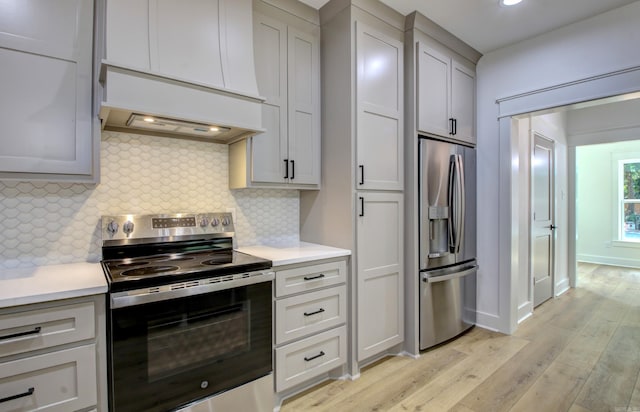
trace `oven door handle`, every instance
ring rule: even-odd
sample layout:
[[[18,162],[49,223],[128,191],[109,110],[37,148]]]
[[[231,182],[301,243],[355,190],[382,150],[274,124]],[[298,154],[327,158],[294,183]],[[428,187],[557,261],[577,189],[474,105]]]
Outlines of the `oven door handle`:
[[[231,279],[223,280],[226,277],[188,281],[148,288],[112,293],[110,295],[110,308],[115,309],[179,298],[220,291],[267,282],[271,282],[275,277],[274,271],[265,271],[263,272],[253,272],[236,275]]]

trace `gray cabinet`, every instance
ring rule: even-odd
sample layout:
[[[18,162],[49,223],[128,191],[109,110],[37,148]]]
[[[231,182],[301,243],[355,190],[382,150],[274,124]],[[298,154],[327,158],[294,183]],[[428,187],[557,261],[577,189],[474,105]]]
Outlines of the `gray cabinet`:
[[[417,46],[417,127],[419,132],[441,136],[474,144],[476,143],[475,122],[475,67],[470,64],[464,64],[461,59],[456,57],[455,53],[437,45],[421,42]]]
[[[358,190],[403,190],[403,46],[402,42],[373,29],[361,22],[356,22],[356,79],[357,84],[356,103],[357,120],[356,143],[356,155],[358,168],[357,185]]]
[[[399,193],[387,193],[383,192],[367,193],[360,192],[359,196],[361,209],[357,221],[357,248],[356,252],[357,264],[357,310],[358,314],[357,331],[357,360],[364,360],[398,344],[402,343],[404,338],[404,309],[403,230],[403,195]]]
[[[0,411],[30,411],[35,410],[68,412],[98,407],[98,410],[106,410],[106,394],[105,331],[96,325],[104,327],[104,296],[99,296],[3,309],[0,313],[0,398],[17,397],[0,404]]]
[[[347,363],[347,341],[346,324],[348,311],[346,282],[347,278],[347,268],[345,258],[340,258],[309,263],[284,266],[276,268],[275,289],[275,385],[280,399],[293,393],[309,382],[324,380],[332,370],[338,369],[342,376],[342,367]]]
[[[257,187],[268,187],[316,189],[320,186],[320,52],[319,27],[303,19],[258,1],[254,14],[254,56],[259,93],[266,99],[262,106],[263,127],[266,131],[249,139],[231,146],[230,188]]]
[[[404,17],[377,1],[349,2],[334,0],[321,9],[322,28],[323,152],[331,155],[323,157],[323,188],[317,193],[301,193],[301,240],[353,250],[349,296],[352,315],[348,324],[350,341],[350,373],[357,376],[360,367],[385,353],[400,352],[404,336],[404,274],[401,248],[404,234],[403,212],[404,166]]]
[[[24,0],[16,2],[0,2],[0,64],[2,71],[0,78],[0,102],[2,106],[0,113],[0,123],[3,129],[0,135],[0,178],[63,181],[94,182],[98,179],[97,157],[99,140],[97,121],[92,118],[92,98],[93,0],[73,0],[62,2],[44,2],[32,0]]]

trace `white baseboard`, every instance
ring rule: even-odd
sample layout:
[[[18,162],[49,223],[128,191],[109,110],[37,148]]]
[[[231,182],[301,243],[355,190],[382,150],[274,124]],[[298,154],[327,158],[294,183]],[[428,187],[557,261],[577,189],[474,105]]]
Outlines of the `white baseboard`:
[[[497,332],[508,333],[508,332],[501,329],[501,319],[496,315],[478,311],[476,313],[477,318],[476,319],[476,325],[485,329]]]
[[[556,292],[555,295],[557,297],[563,294],[570,289],[569,279],[567,278],[566,278],[556,284],[555,289]]]
[[[620,258],[621,257],[604,256],[584,254],[576,254],[576,261],[581,262],[599,264],[635,268],[640,268],[640,259]]]

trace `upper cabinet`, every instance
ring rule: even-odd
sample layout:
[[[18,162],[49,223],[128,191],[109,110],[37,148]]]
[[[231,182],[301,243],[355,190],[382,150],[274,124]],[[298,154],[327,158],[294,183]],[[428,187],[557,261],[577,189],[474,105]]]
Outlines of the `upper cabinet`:
[[[97,124],[92,118],[92,98],[93,0],[72,0],[61,2],[45,2],[33,0],[0,1],[0,65],[2,72],[0,79],[0,105],[0,122],[2,129],[0,136],[0,178],[82,182],[95,182],[98,178],[97,158],[99,139]]]
[[[356,185],[358,190],[403,190],[403,184],[403,64],[403,43],[369,27],[357,21],[356,39],[356,76],[357,80],[356,105],[357,115],[356,152],[358,173]]]
[[[265,98],[262,108],[263,127],[266,131],[251,138],[231,145],[230,150],[230,188],[259,187],[272,187],[306,189],[318,189],[320,183],[320,45],[318,25],[262,2],[256,2],[254,13],[254,55],[259,93]]]
[[[475,121],[475,67],[469,63],[465,64],[454,52],[450,52],[443,48],[432,47],[424,42],[419,42],[417,48],[417,124],[418,132],[437,135],[473,144],[476,144]]]

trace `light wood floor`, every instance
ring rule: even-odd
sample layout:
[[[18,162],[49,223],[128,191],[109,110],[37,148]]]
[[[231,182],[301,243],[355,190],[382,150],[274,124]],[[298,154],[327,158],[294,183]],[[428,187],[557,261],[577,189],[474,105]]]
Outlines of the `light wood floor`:
[[[421,354],[421,358],[392,357],[386,358],[362,370],[360,378],[354,381],[330,381],[284,402],[281,412],[306,411],[421,411],[490,412],[499,411],[640,412],[640,270],[588,264],[579,264],[578,287],[539,306],[533,316],[521,323],[513,337],[489,331],[477,327],[452,342]]]

